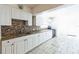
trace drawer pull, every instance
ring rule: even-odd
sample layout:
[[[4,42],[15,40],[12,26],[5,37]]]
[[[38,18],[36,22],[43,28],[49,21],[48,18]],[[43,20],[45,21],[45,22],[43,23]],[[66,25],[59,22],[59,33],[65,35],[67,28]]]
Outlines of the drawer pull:
[[[7,43],[10,43],[8,40]]]
[[[12,45],[14,45],[13,42]]]

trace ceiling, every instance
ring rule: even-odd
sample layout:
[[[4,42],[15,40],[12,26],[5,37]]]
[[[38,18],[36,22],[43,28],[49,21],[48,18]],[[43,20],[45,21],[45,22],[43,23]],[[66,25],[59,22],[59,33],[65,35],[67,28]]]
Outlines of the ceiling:
[[[39,5],[40,4],[26,4],[28,7],[32,9]]]
[[[55,8],[64,4],[26,4],[26,6],[30,8],[32,13],[38,13],[51,9]]]

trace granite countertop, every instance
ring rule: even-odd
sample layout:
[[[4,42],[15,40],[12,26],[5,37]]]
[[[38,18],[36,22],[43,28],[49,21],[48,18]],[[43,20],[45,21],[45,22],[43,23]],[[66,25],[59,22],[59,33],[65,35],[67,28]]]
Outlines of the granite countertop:
[[[40,33],[50,30],[48,29],[44,29],[42,30],[38,30],[31,32],[30,32],[26,34],[20,34],[16,36],[15,35],[13,36],[8,37],[4,36],[2,36],[1,41],[7,40],[20,37],[30,35]]]

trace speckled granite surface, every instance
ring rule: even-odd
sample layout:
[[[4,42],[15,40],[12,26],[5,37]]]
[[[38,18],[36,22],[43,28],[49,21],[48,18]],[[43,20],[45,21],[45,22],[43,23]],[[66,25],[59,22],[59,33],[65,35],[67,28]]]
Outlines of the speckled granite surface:
[[[36,27],[30,26],[28,26],[28,22],[23,20],[20,20],[12,19],[12,25],[11,26],[7,26],[5,25],[1,26],[1,38],[2,42],[4,40],[6,40],[19,37],[28,35],[33,34],[37,32],[40,32],[38,31],[33,32],[33,28],[35,28],[35,31],[38,27],[39,29],[39,26],[34,26]]]
[[[30,27],[28,27],[28,22],[23,20],[20,20],[12,19],[12,25],[10,26],[5,26],[7,25],[1,26],[1,35],[2,39],[9,39],[17,37],[25,34],[30,31]]]
[[[50,30],[48,29],[44,29],[36,31],[35,31],[28,33],[24,34],[20,34],[16,36],[4,37],[2,36],[1,42],[2,41],[10,39],[17,38],[19,37],[31,35],[44,32]]]

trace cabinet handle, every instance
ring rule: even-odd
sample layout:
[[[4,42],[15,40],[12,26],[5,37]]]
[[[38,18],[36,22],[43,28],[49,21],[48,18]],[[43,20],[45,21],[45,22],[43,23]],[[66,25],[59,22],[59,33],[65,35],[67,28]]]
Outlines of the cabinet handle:
[[[14,43],[12,43],[11,46],[11,53],[14,54]]]
[[[14,43],[11,44],[14,45]]]
[[[7,43],[10,43],[8,40]]]

